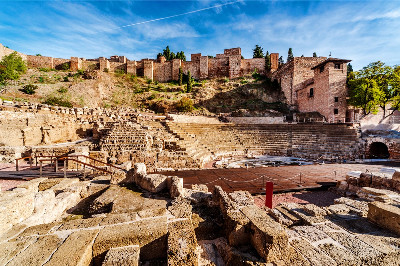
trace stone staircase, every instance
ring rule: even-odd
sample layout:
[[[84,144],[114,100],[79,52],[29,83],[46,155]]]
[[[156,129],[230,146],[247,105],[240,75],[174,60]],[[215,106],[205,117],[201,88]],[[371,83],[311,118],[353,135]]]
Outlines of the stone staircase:
[[[165,126],[170,133],[176,136],[178,145],[184,148],[185,151],[194,158],[206,161],[218,156],[229,155],[242,155],[246,154],[259,155],[265,154],[279,156],[293,156],[302,158],[327,160],[344,159],[356,159],[360,150],[359,135],[357,129],[346,125],[302,124],[244,124],[236,125],[227,123],[213,124],[178,123],[170,122],[166,122]]]

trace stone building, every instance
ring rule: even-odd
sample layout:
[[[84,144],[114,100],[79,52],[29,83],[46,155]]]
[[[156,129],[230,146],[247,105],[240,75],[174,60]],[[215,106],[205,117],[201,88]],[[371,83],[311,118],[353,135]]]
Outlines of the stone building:
[[[358,120],[358,111],[350,108],[346,103],[347,93],[346,79],[347,77],[347,64],[350,60],[334,58],[318,57],[295,57],[272,73],[272,78],[278,80],[281,86],[289,105],[301,112],[319,112],[328,122],[350,122]]]

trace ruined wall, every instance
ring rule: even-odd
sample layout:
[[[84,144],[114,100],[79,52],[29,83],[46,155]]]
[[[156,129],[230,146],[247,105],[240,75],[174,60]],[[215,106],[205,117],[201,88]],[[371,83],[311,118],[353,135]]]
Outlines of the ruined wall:
[[[240,75],[245,75],[250,74],[256,69],[258,73],[264,74],[265,72],[265,58],[253,58],[251,59],[241,59],[241,71]]]
[[[28,67],[33,68],[46,68],[53,69],[54,67],[54,62],[52,57],[40,56],[27,55],[27,61]]]
[[[129,61],[128,60],[126,69],[128,74],[138,75],[137,74],[137,62],[135,61]]]
[[[70,64],[70,59],[54,58],[53,59],[54,68],[57,69],[61,67],[64,63],[68,63],[69,62]]]
[[[76,122],[73,116],[62,116],[49,113],[51,112],[33,113],[18,113],[6,111],[2,111],[0,114],[0,130],[3,134],[0,134],[0,145],[9,146],[29,146],[43,144],[50,144],[77,140],[82,138],[79,134],[81,131],[86,129],[89,125],[84,125],[78,122]]]
[[[109,71],[114,72],[118,71],[122,71],[126,73],[126,63],[116,62],[110,62],[110,64]]]

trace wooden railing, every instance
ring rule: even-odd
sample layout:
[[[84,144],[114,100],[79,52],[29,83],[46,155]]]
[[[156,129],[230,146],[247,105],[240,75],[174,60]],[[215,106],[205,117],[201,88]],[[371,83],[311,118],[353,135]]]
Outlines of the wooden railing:
[[[62,156],[47,155],[43,156],[39,156],[35,157],[36,161],[36,167],[39,161],[40,178],[42,177],[43,171],[43,162],[50,162],[50,165],[54,164],[54,171],[58,173],[58,162],[62,160],[64,164],[63,169],[65,178],[67,175],[67,167],[68,161],[72,161],[77,163],[77,172],[78,170],[78,164],[83,165],[83,174],[85,177],[86,171],[86,166],[94,172],[94,170],[100,171],[105,173],[112,174],[114,169],[123,170],[123,168],[113,165],[91,157],[84,155],[70,155]],[[21,160],[29,159],[30,164],[30,168],[32,168],[32,159],[31,155],[26,157],[16,159],[16,171],[19,171],[19,167],[18,162]],[[79,156],[84,158],[89,159],[89,163],[83,162],[79,160]],[[51,158],[49,159],[37,159],[39,158]],[[98,164],[102,164],[104,166],[99,166]]]

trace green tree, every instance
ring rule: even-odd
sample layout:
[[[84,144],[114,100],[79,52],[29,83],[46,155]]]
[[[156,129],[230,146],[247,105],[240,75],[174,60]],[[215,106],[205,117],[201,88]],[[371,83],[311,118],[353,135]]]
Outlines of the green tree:
[[[18,79],[21,75],[22,74],[26,72],[27,68],[26,64],[23,60],[17,53],[18,52],[14,52],[6,56],[4,56],[0,62],[0,83],[3,83],[8,80],[14,80]]]
[[[253,58],[262,58],[264,57],[263,52],[263,48],[260,46],[258,45],[257,44],[253,50]]]
[[[186,57],[183,51],[181,51],[176,54],[176,59],[181,59],[182,61],[186,61]]]
[[[271,69],[271,60],[269,52],[267,50],[265,57],[265,69],[266,71],[270,71]]]
[[[391,101],[391,106],[392,112],[388,115],[392,115],[396,110],[400,110],[400,66],[395,66],[391,76],[389,79],[389,87],[390,85],[392,92],[393,90]]]
[[[164,49],[163,48],[163,53],[159,53],[157,56],[157,59],[159,56],[163,56],[167,59],[165,60],[181,59],[182,61],[186,61],[186,57],[183,51],[177,52],[176,54],[170,50],[169,46],[165,46],[167,47]]]
[[[192,91],[192,81],[193,83],[192,77],[190,71],[188,71],[188,77],[187,84],[187,88],[186,92],[189,93]]]
[[[278,60],[278,64],[281,65],[285,64],[284,63],[283,57],[281,55]]]
[[[349,63],[347,66],[347,75],[349,75],[352,71],[353,73],[353,68],[351,64]]]
[[[183,71],[181,66],[179,69],[179,86],[182,86],[183,80]]]
[[[398,93],[396,87],[396,80],[394,70],[392,67],[386,65],[381,61],[371,63],[360,71],[350,74],[348,83],[349,87],[349,103],[354,106],[362,108],[364,115],[371,113],[377,113],[379,106],[383,111],[383,118],[386,118],[386,107]]]
[[[163,56],[167,59],[165,60],[170,60],[171,54],[171,52],[169,46],[166,46],[165,50],[164,48],[163,51]]]
[[[317,57],[317,56],[316,52],[313,52],[313,57]]]
[[[290,49],[289,47],[288,53],[287,62],[288,62],[294,58],[293,52],[291,47]]]

